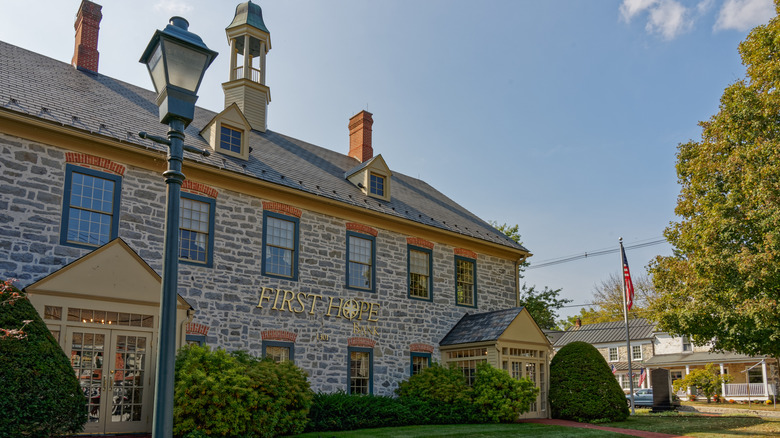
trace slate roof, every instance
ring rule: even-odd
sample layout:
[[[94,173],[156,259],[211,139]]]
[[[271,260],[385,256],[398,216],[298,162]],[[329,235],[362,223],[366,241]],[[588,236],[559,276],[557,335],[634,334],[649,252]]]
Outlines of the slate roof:
[[[625,342],[626,338],[625,324],[622,320],[618,322],[611,322],[591,324],[585,324],[580,327],[572,326],[555,342],[554,347],[557,348],[564,346],[571,342],[580,341],[593,344],[620,342]],[[634,341],[652,339],[655,325],[643,318],[629,320],[629,329],[630,339]]]
[[[518,307],[490,312],[471,315],[467,314],[463,316],[460,320],[440,342],[440,346],[489,341],[495,341],[502,335],[523,308]]]
[[[185,153],[185,160],[201,162],[238,175],[244,175],[339,202],[464,235],[523,251],[527,250],[423,181],[393,171],[391,201],[372,199],[344,178],[345,173],[360,164],[357,160],[342,154],[270,130],[264,133],[253,130],[246,138],[252,150],[248,161],[215,153],[208,157]],[[16,112],[98,136],[108,137],[135,147],[164,152],[166,147],[138,137],[137,133],[143,130],[153,135],[166,136],[166,126],[160,125],[154,92],[102,75],[77,70],[70,65],[0,41],[0,111]],[[210,147],[198,133],[217,113],[196,106],[194,120],[185,130],[185,143],[200,148]]]

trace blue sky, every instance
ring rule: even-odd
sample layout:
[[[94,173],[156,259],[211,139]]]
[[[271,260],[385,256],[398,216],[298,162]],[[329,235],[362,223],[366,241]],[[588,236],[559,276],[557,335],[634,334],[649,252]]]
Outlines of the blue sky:
[[[348,150],[347,119],[364,108],[374,114],[373,141],[375,154],[381,153],[393,171],[421,178],[484,219],[519,225],[524,243],[533,254],[531,264],[616,247],[620,236],[628,246],[659,239],[674,215],[678,187],[674,167],[677,144],[701,136],[697,123],[715,114],[723,89],[745,75],[736,48],[753,26],[767,22],[775,13],[771,0],[636,0],[592,1],[570,0],[528,1],[401,0],[378,2],[359,0],[259,0],[273,45],[267,59],[267,83],[271,89],[268,128],[345,154]],[[148,73],[138,60],[154,31],[163,28],[172,14],[188,18],[190,29],[220,54],[205,76],[198,105],[218,112],[224,106],[221,84],[228,77],[228,43],[223,29],[231,22],[237,2],[198,0],[104,0],[99,44],[101,73],[151,89]],[[73,55],[74,18],[81,0],[0,0],[3,22],[0,39],[68,63]],[[589,302],[595,284],[621,270],[618,253],[528,270],[527,283],[563,289],[562,296],[582,305]],[[629,262],[636,276],[656,254],[669,255],[671,248],[665,244],[627,251]],[[580,307],[570,307],[563,314],[577,313]]]

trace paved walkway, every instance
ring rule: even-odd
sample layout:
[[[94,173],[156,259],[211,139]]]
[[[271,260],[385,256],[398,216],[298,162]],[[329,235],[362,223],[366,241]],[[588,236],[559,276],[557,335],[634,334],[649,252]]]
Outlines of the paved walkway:
[[[675,435],[637,430],[620,428],[603,426],[566,420],[552,419],[529,419],[519,421],[521,422],[536,423],[579,428],[594,429],[618,433],[626,435],[647,438],[675,438],[680,436]]]

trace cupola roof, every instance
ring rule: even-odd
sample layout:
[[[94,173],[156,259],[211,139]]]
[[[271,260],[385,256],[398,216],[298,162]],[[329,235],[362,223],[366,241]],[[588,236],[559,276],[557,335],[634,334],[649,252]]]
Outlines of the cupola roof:
[[[262,11],[260,6],[248,0],[247,2],[237,5],[234,18],[231,24],[226,29],[226,30],[246,24],[253,27],[270,34],[270,33],[263,21],[262,15]]]

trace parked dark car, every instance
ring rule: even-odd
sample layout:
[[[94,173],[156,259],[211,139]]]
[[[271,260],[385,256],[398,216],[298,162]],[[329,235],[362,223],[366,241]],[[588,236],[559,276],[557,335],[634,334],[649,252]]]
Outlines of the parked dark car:
[[[648,389],[640,389],[634,392],[634,402],[635,406],[642,406],[653,407],[653,392],[652,388]],[[630,407],[631,399],[630,394],[625,396]]]

